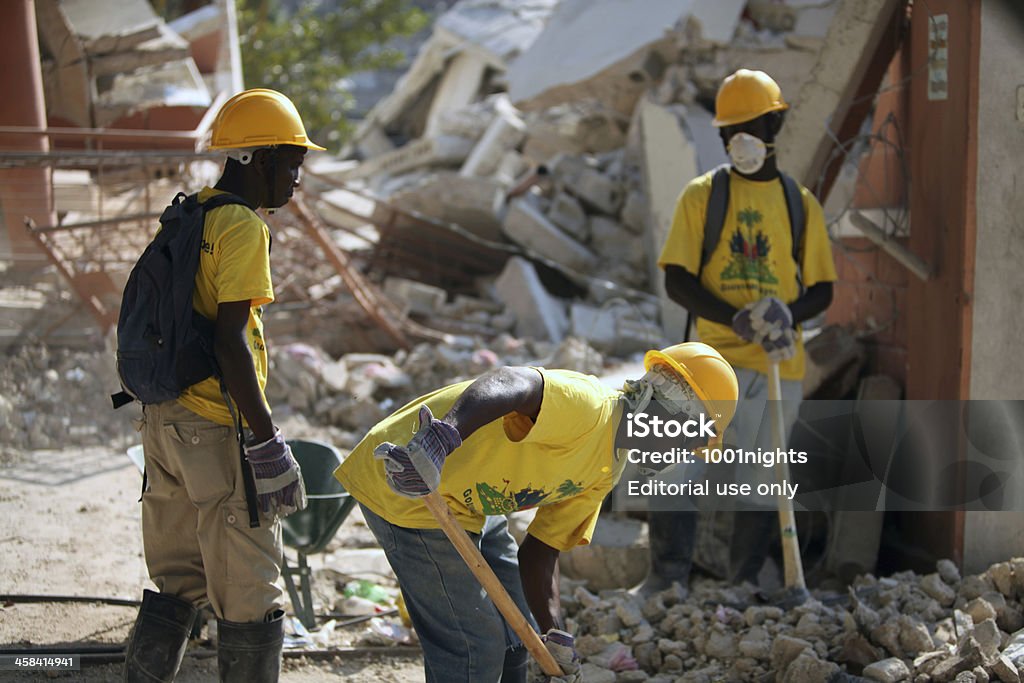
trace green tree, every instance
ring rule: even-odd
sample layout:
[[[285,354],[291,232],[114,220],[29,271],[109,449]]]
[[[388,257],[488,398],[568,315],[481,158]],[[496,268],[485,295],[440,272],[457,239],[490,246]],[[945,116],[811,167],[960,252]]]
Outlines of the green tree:
[[[236,0],[243,74],[246,87],[265,87],[278,90],[289,96],[297,106],[311,139],[335,151],[352,131],[344,113],[350,108],[352,99],[340,83],[343,78],[357,72],[394,67],[402,62],[404,54],[385,45],[392,37],[410,35],[426,25],[430,17],[407,0],[290,0]]]

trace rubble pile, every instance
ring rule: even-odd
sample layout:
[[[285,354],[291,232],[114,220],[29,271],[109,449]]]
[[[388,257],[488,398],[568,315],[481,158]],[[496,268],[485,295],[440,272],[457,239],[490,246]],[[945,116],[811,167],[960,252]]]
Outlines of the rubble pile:
[[[486,348],[464,338],[460,344],[444,345],[420,344],[408,351],[400,351],[393,356],[368,353],[350,353],[335,360],[316,347],[299,343],[271,347],[271,367],[266,394],[277,418],[291,418],[328,430],[331,441],[341,448],[352,448],[373,425],[407,402],[447,384],[472,379],[492,368],[504,365],[535,365],[570,369],[591,374],[602,373],[603,356],[576,338],[567,338],[559,345],[502,335]]]
[[[0,455],[10,456],[14,449],[44,449],[107,444],[126,447],[138,439],[131,420],[137,413],[128,407],[114,412],[108,396],[119,389],[112,354],[53,348],[41,344],[23,346],[6,354],[0,367]]]
[[[840,8],[834,3],[810,5],[724,0],[718,3],[653,1],[643,14],[611,1],[540,3],[527,23],[519,15],[521,3],[464,1],[455,4],[435,25],[434,34],[392,92],[367,114],[341,160],[311,159],[307,186],[321,192],[324,219],[342,235],[370,201],[436,222],[431,227],[390,214],[366,221],[384,227],[375,250],[388,256],[371,260],[370,275],[382,279],[388,296],[428,324],[447,331],[441,312],[421,309],[422,293],[413,286],[387,287],[394,277],[441,289],[441,303],[456,293],[439,281],[466,265],[429,250],[436,231],[454,225],[503,255],[495,272],[490,262],[472,274],[473,295],[504,307],[488,314],[473,310],[470,321],[484,337],[507,333],[554,342],[575,335],[606,354],[623,355],[681,337],[683,312],[660,292],[661,278],[656,262],[679,190],[691,178],[726,160],[708,109],[722,78],[737,68],[755,66],[770,72],[793,99],[817,62],[828,31]],[[507,25],[528,25],[530,30],[506,32]]]
[[[937,563],[936,572],[922,576],[910,571],[879,579],[869,574],[855,579],[847,595],[822,593],[802,605],[788,610],[757,602],[749,585],[739,588],[712,581],[695,581],[694,592],[687,596],[678,584],[647,599],[617,589],[594,594],[579,582],[563,581],[562,603],[570,616],[569,629],[577,633],[577,648],[584,662],[584,679],[590,682],[709,683],[713,681],[767,681],[807,683],[863,679],[885,683],[989,682],[1018,683],[1024,662],[1024,558],[993,564],[984,574],[962,577],[949,559]]]

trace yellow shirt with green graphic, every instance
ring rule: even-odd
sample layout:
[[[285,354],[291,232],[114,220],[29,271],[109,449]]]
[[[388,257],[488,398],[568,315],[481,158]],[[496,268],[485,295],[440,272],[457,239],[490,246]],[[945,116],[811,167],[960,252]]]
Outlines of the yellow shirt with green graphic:
[[[615,454],[614,436],[621,413],[618,391],[605,387],[594,377],[570,371],[539,369],[544,379],[543,401],[536,422],[514,412],[479,428],[444,463],[439,491],[462,527],[479,534],[486,516],[539,507],[528,533],[548,545],[562,551],[590,542],[603,499],[621,475],[626,460]],[[411,402],[372,428],[334,474],[358,501],[394,525],[418,529],[438,528],[437,522],[421,501],[396,495],[386,483],[383,461],[374,458],[373,451],[382,441],[406,445],[418,428],[418,408],[425,403],[436,416],[445,415],[471,381],[450,385]]]
[[[781,180],[753,181],[731,172],[728,208],[719,241],[699,276],[704,288],[737,309],[770,295],[790,304],[800,296],[796,266],[792,257],[792,233]],[[659,266],[678,265],[696,276],[700,266],[706,210],[711,190],[713,171],[690,181],[678,199],[669,234],[658,261]],[[804,288],[837,279],[821,205],[806,188],[801,187],[806,219],[801,256],[801,275]],[[698,319],[697,330],[700,340],[715,348],[735,367],[767,371],[767,357],[760,345],[744,342],[730,327],[704,319]],[[781,379],[802,380],[805,370],[805,356],[802,342],[798,334],[797,354],[779,365]]]
[[[216,319],[218,304],[225,302],[249,300],[251,305],[246,333],[261,392],[265,387],[267,375],[267,352],[263,339],[262,306],[274,300],[269,258],[270,233],[268,227],[253,211],[243,205],[231,204],[212,209],[206,216],[200,261],[195,283],[193,306],[199,313],[212,320]],[[186,389],[177,400],[188,409],[216,423],[231,425],[232,419],[221,393],[219,380],[211,377]],[[206,187],[198,193],[199,202],[204,202],[221,191]]]

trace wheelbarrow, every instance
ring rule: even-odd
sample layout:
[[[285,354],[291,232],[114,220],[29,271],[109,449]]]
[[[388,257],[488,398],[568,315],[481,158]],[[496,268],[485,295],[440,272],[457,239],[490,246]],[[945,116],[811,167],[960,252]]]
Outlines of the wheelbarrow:
[[[311,590],[311,573],[306,559],[308,555],[323,552],[337,530],[350,513],[356,502],[334,476],[334,470],[343,462],[340,453],[333,447],[325,443],[308,440],[289,440],[291,450],[302,471],[308,501],[307,508],[281,519],[283,543],[297,552],[297,566],[293,567],[283,558],[282,574],[296,615],[306,628],[314,628],[316,621],[313,610]],[[299,580],[296,587],[295,576]]]
[[[283,543],[297,552],[297,566],[291,566],[283,556],[282,575],[296,615],[306,628],[313,628],[316,622],[311,595],[311,573],[306,557],[324,550],[340,526],[350,513],[356,502],[344,489],[332,473],[343,462],[340,453],[333,447],[325,443],[309,440],[288,440],[292,453],[301,468],[308,501],[307,508],[281,519]],[[128,456],[141,472],[144,468],[143,449],[140,444],[128,449]]]

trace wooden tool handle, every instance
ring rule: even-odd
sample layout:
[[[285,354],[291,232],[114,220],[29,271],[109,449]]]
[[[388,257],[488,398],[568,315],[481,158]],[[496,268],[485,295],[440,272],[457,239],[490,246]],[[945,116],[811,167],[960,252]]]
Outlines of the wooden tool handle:
[[[466,532],[457,522],[441,496],[435,491],[421,499],[437,521],[470,570],[478,580],[502,615],[518,636],[545,673],[550,676],[563,676],[561,668],[517,606]]]
[[[791,500],[781,491],[777,500],[784,565],[785,587],[790,588],[806,589],[793,506]],[[778,362],[770,362],[768,379],[769,401],[772,406],[772,417],[771,422],[774,445],[778,449],[786,450],[785,421],[781,396],[781,385]],[[775,463],[775,471],[777,484],[789,480],[789,470],[787,461]]]

